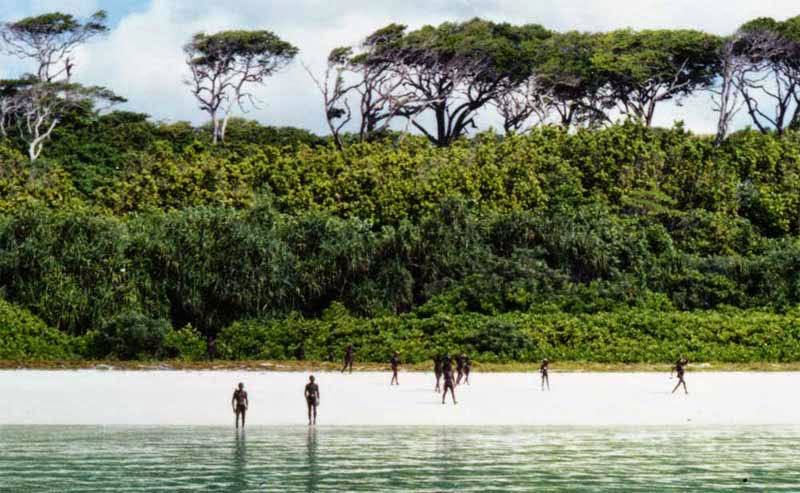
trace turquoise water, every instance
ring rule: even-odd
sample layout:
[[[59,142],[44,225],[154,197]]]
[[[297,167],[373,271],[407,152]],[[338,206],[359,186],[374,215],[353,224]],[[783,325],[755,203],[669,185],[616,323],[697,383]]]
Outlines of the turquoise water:
[[[681,428],[676,429],[475,427],[471,428],[325,428],[253,428],[238,434],[232,429],[204,427],[80,427],[0,426],[0,492],[87,491],[537,491],[681,491],[800,490],[800,428]]]

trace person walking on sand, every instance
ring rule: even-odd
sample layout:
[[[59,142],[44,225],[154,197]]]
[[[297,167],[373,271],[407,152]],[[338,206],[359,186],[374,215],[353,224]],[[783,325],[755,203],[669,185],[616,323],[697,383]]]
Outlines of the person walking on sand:
[[[688,390],[684,378],[685,368],[688,363],[688,360],[682,357],[681,357],[671,369],[670,377],[672,377],[673,373],[677,373],[678,382],[671,392],[674,393],[682,384],[686,394],[688,394]]]
[[[347,368],[351,374],[354,360],[354,352],[352,344],[347,347],[344,358],[344,364],[341,373],[345,373],[344,372]]]
[[[393,374],[392,379],[389,385],[399,385],[398,378],[398,370],[400,363],[399,354],[396,350],[390,360],[391,367]]]
[[[436,354],[433,358],[434,366],[434,371],[436,379],[435,392],[441,392],[440,386],[440,382],[442,374],[442,358],[440,354]]]
[[[235,389],[233,395],[231,403],[232,405],[233,411],[236,417],[236,428],[239,429],[239,419],[241,415],[241,423],[243,430],[245,426],[245,422],[246,412],[249,405],[248,396],[247,392],[244,389],[244,384],[240,382],[237,389]]]
[[[445,355],[444,359],[443,368],[443,375],[444,381],[442,397],[442,404],[445,404],[445,401],[448,389],[450,390],[454,405],[457,404],[454,392],[455,382],[453,370],[451,361],[449,355]]]
[[[468,385],[469,385],[469,377],[472,365],[471,360],[469,356],[465,356],[464,367],[464,383]]]
[[[462,353],[456,356],[456,369],[457,371],[456,386],[460,384],[463,377],[465,361],[466,355]]]
[[[546,385],[548,391],[550,390],[549,383],[549,362],[547,358],[545,358],[540,366],[539,371],[541,375],[541,390],[544,391]]]
[[[319,386],[315,382],[315,378],[312,374],[309,378],[309,383],[305,386],[304,395],[307,403],[308,413],[308,425],[316,424],[317,408],[320,403],[320,397]]]

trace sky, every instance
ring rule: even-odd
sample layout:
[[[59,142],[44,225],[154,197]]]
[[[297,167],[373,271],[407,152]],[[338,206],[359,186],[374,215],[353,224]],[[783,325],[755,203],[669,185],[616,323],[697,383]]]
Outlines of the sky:
[[[537,23],[554,30],[600,31],[621,28],[689,28],[727,35],[748,19],[765,16],[783,19],[800,14],[800,4],[795,0],[390,0],[234,0],[227,2],[206,0],[1,0],[0,20],[8,21],[56,10],[85,17],[101,8],[109,13],[110,32],[76,51],[75,80],[81,83],[106,86],[129,100],[122,109],[147,113],[157,120],[202,122],[206,120],[183,81],[188,77],[182,47],[193,33],[232,29],[268,29],[300,48],[300,53],[294,63],[270,79],[256,93],[260,101],[259,107],[243,115],[269,125],[302,127],[318,133],[326,133],[321,96],[302,63],[321,76],[327,54],[334,47],[358,43],[370,32],[392,22],[407,24],[410,28],[477,17],[520,24]],[[680,106],[668,102],[656,110],[655,125],[670,126],[678,119],[695,132],[709,133],[714,131],[716,120],[706,93],[691,97]],[[9,77],[32,69],[16,59],[0,56],[0,77]],[[483,112],[478,121],[480,128],[499,127],[499,120],[489,112]],[[746,114],[737,116],[736,127],[747,124]]]

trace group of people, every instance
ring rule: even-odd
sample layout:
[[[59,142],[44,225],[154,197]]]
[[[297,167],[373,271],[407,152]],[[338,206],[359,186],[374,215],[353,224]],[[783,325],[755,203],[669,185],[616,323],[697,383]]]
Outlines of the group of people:
[[[244,385],[241,381],[234,391],[231,403],[235,417],[235,425],[238,430],[240,419],[242,428],[245,428],[245,423],[246,415],[249,405],[248,395],[246,390],[244,390]],[[315,377],[311,375],[308,382],[305,387],[304,394],[307,403],[309,426],[316,423],[317,411],[320,401],[319,385],[315,382]]]
[[[447,393],[449,389],[454,405],[457,404],[455,393],[455,387],[461,384],[463,378],[465,384],[469,385],[469,376],[471,371],[472,365],[471,359],[463,353],[455,357],[455,372],[453,366],[453,360],[449,354],[441,355],[435,355],[433,359],[435,378],[436,376],[435,392],[442,392],[442,404],[445,404]],[[444,379],[444,385],[440,386],[443,377]]]
[[[472,367],[471,359],[465,354],[461,353],[455,357],[455,370],[453,358],[448,354],[433,356],[433,367],[436,380],[434,392],[442,392],[442,404],[445,404],[448,391],[449,390],[454,405],[457,404],[455,393],[455,388],[462,383],[469,385],[469,377]],[[317,408],[320,403],[320,390],[312,374],[305,386],[304,393],[307,405],[309,426],[316,424]],[[249,405],[247,393],[244,389],[244,384],[240,382],[234,392],[231,402],[236,419],[236,428],[239,429],[239,420],[244,429],[246,413]],[[677,374],[678,381],[671,393],[675,393],[681,385],[688,395],[688,390],[684,379],[685,369],[689,361],[682,356],[671,369],[670,376]],[[541,390],[550,390],[549,381],[549,360],[545,358],[538,369],[541,376]],[[392,374],[390,385],[399,385],[398,374],[400,363],[399,353],[395,351],[390,359]],[[352,373],[354,358],[354,348],[350,344],[345,351],[344,362],[341,372],[348,370]]]

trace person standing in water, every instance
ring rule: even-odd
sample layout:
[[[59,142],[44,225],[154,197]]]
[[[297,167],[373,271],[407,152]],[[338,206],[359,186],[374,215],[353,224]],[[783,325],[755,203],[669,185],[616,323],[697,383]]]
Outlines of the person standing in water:
[[[463,377],[464,368],[465,362],[465,355],[462,353],[456,356],[456,368],[457,372],[456,385],[460,384]]]
[[[435,392],[441,392],[440,385],[440,381],[442,374],[442,358],[440,354],[436,354],[433,358],[434,366],[434,371],[436,379]]]
[[[248,396],[247,392],[244,389],[244,384],[240,382],[237,389],[235,389],[233,395],[231,403],[232,405],[233,411],[236,417],[236,428],[239,429],[239,419],[241,415],[241,424],[243,429],[245,426],[245,422],[246,412],[249,405]]]
[[[469,356],[465,356],[464,367],[464,378],[465,376],[464,383],[468,385],[469,385],[469,377],[471,369],[471,360]]]
[[[445,355],[443,365],[443,376],[444,380],[442,400],[442,404],[445,404],[445,401],[448,389],[450,390],[454,405],[457,404],[454,392],[455,382],[453,370],[451,361],[449,355]]]
[[[309,382],[305,387],[304,394],[307,401],[309,426],[316,424],[317,408],[320,402],[320,394],[318,385],[315,382],[315,378],[312,374],[309,378]]]
[[[347,347],[344,358],[344,364],[341,373],[345,373],[344,372],[347,368],[351,374],[352,372],[352,368],[354,360],[354,352],[352,344]]]
[[[688,363],[688,360],[682,357],[681,357],[671,369],[670,378],[673,373],[677,373],[678,382],[673,389],[672,394],[682,385],[686,394],[688,394],[688,390],[684,379],[685,367]]]
[[[398,370],[400,362],[399,354],[396,350],[390,360],[391,367],[393,374],[392,379],[389,385],[399,385],[398,378]]]
[[[549,383],[549,362],[547,358],[545,358],[540,366],[539,371],[541,375],[541,390],[544,390],[546,384],[548,392],[550,390]]]

